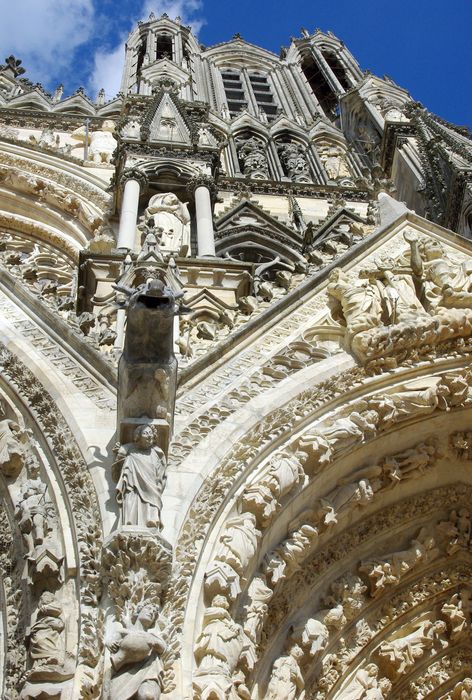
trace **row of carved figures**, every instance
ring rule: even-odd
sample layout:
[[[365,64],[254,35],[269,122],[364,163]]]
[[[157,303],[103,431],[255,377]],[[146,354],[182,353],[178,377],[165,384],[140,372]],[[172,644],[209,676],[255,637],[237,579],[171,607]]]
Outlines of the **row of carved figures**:
[[[318,471],[350,448],[401,421],[470,402],[469,391],[470,378],[451,374],[424,381],[422,386],[403,386],[395,393],[374,397],[359,403],[359,408],[333,420],[313,433],[305,433],[292,446],[277,453],[264,468],[261,476],[245,489],[238,500],[241,513],[228,521],[205,577],[205,595],[210,604],[205,615],[201,637],[197,641],[196,658],[199,665],[195,679],[196,697],[204,697],[206,692],[222,693],[222,688],[245,683],[244,677],[251,673],[257,658],[257,649],[267,606],[275,588],[284,580],[300,569],[301,562],[316,548],[319,538],[349,516],[353,510],[367,506],[382,492],[406,480],[419,477],[433,466],[439,455],[435,441],[427,441],[372,465],[366,465],[348,479],[340,482],[334,490],[318,501],[310,512],[303,513],[292,526],[291,534],[282,544],[265,557],[263,570],[249,595],[247,626],[243,627],[233,621],[228,611],[241,594],[245,573],[256,554],[263,531],[288,498],[305,486]],[[402,574],[411,567],[399,567],[387,558],[384,562],[362,564],[374,594],[399,581]],[[234,646],[220,665],[214,659],[222,657],[222,652],[207,652],[207,639],[215,640],[214,628],[218,618],[225,629],[233,625]],[[424,543],[412,545],[411,566],[419,546],[420,562],[434,553],[434,541],[425,536]],[[221,646],[226,644],[229,631],[222,633]],[[451,439],[451,447],[461,438],[455,434]],[[236,673],[236,660],[243,659]],[[205,619],[212,629],[207,632]]]
[[[250,136],[245,139],[240,138],[235,141],[239,160],[243,174],[252,179],[271,179],[269,161],[267,153],[267,145],[261,140],[255,136]],[[313,182],[313,176],[306,155],[307,151],[306,146],[292,141],[276,143],[276,148],[284,172],[293,182],[308,183]],[[336,145],[328,145],[320,147],[319,154],[320,160],[323,165],[328,181],[332,183],[354,184],[351,171],[346,158],[346,152],[340,147]]]
[[[61,592],[64,582],[62,543],[57,535],[58,519],[55,506],[50,497],[47,483],[43,481],[34,439],[30,431],[20,426],[16,419],[9,417],[11,411],[3,401],[0,405],[0,470],[5,478],[9,493],[14,505],[14,519],[21,535],[24,566],[14,561],[20,577],[26,581],[29,591],[26,601],[31,604],[32,610],[17,610],[18,619],[15,624],[20,624],[21,614],[30,615],[30,621],[25,633],[25,642],[29,660],[22,697],[36,697],[37,687],[44,683],[60,683],[69,679],[74,675],[75,663],[66,643],[66,620],[62,598],[68,594]],[[12,684],[21,682],[19,677],[8,678],[5,686],[17,691]]]

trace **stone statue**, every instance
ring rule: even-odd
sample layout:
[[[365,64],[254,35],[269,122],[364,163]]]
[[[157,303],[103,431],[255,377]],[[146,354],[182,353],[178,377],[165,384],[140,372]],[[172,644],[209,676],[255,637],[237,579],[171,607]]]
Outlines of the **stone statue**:
[[[307,458],[306,452],[298,451],[294,453],[289,450],[281,450],[271,458],[261,478],[245,490],[242,500],[246,508],[254,511],[262,523],[267,523],[275,512],[282,499],[299,485],[303,484],[306,475],[302,466]]]
[[[21,442],[24,435],[17,423],[7,418],[4,409],[3,403],[0,402],[0,414],[4,417],[0,421],[0,470],[5,476],[12,477],[16,477],[20,472],[24,464],[25,454],[24,447]]]
[[[433,465],[438,455],[437,446],[433,440],[428,440],[413,447],[391,456],[387,456],[382,462],[381,467],[383,475],[389,479],[391,487],[399,481],[418,478]]]
[[[242,165],[243,173],[253,179],[269,179],[269,171],[267,159],[263,142],[254,137],[250,137],[244,140],[236,140],[236,144],[238,151],[238,155]]]
[[[302,632],[301,641],[303,647],[308,649],[308,653],[315,662],[326,648],[329,640],[329,634],[328,629],[324,623],[314,617],[307,620],[307,621]]]
[[[138,527],[153,527],[161,529],[162,525],[160,516],[162,505],[162,492],[164,488],[166,479],[166,461],[164,453],[155,443],[154,429],[149,425],[141,425],[136,428],[133,437],[133,442],[121,446],[117,451],[116,460],[113,466],[113,475],[117,483],[117,500],[121,507],[121,525],[134,525]]]
[[[151,224],[155,230],[160,231],[160,239],[159,244],[162,251],[175,253],[181,256],[187,256],[190,252],[190,216],[186,203],[181,202],[175,194],[168,192],[166,193],[160,193],[152,196],[144,213],[144,219],[147,224]]]
[[[273,595],[273,590],[267,586],[264,579],[256,576],[252,580],[248,590],[249,603],[246,607],[246,617],[244,627],[244,631],[247,635],[255,644],[259,643],[260,634],[264,620],[268,610],[268,603]]]
[[[374,396],[369,402],[369,406],[378,411],[381,417],[382,426],[385,430],[392,424],[418,416],[424,416],[433,413],[444,402],[442,398],[448,395],[449,389],[437,378],[427,378],[414,380],[398,387],[395,393],[384,395],[378,398]]]
[[[448,625],[449,636],[452,642],[463,636],[469,629],[471,606],[470,594],[467,589],[462,589],[459,593],[455,593],[448,602],[444,603],[441,609],[441,615],[446,621]]]
[[[327,441],[333,454],[337,453],[359,443],[366,437],[375,434],[378,420],[378,415],[375,410],[369,410],[362,412],[356,411],[352,411],[349,416],[339,418],[330,425],[321,427],[320,432],[323,439]],[[303,446],[310,441],[316,442],[319,436],[307,434],[303,436]]]
[[[452,700],[472,700],[472,678],[467,677],[455,685],[452,694]]]
[[[194,686],[198,697],[217,698],[235,697],[230,695],[233,686],[232,674],[240,657],[244,644],[244,634],[240,625],[233,621],[228,610],[229,604],[224,596],[216,595],[213,599],[211,604],[205,611],[202,630],[196,642],[194,653],[199,667],[194,678]]]
[[[300,668],[300,664],[304,654],[303,650],[299,645],[295,644],[291,648],[288,654],[277,659],[274,663],[266,694],[265,696],[266,700],[296,700],[301,699],[305,684]]]
[[[115,129],[115,123],[111,120],[105,120],[102,125],[100,130],[94,131],[89,131],[87,136],[86,130],[83,125],[70,134],[72,138],[83,142],[88,141],[89,146],[88,151],[88,159],[96,164],[111,164],[112,156],[117,146],[117,141],[112,135]]]
[[[46,501],[46,496],[47,486],[43,484],[40,479],[28,479],[23,486],[21,499],[17,504],[15,510],[15,516],[18,522],[19,528],[23,536],[25,547],[27,551],[26,556],[31,556],[37,546],[43,543],[49,530],[48,517],[48,513],[49,505]]]
[[[40,597],[34,623],[26,631],[26,639],[28,646],[29,655],[33,662],[33,666],[28,676],[29,680],[62,680],[73,676],[73,670],[69,669],[66,663],[64,631],[65,625],[62,605],[51,592],[46,591]]]
[[[310,174],[306,158],[304,154],[305,150],[301,144],[291,143],[283,143],[278,145],[277,149],[279,153],[280,159],[288,176],[294,181],[299,182],[311,182]]]
[[[340,485],[321,500],[327,502],[330,508],[323,521],[327,525],[333,522],[338,522],[340,518],[356,508],[368,505],[374,499],[375,490],[371,482],[367,479],[362,479],[358,482],[354,482]]]
[[[144,602],[136,608],[132,618],[130,627],[122,627],[118,631],[115,638],[108,644],[111,654],[111,662],[114,672],[111,684],[111,696],[125,700],[136,698],[140,700],[159,700],[162,688],[163,666],[159,658],[166,650],[166,645],[159,632],[154,630],[159,609],[155,604]]]
[[[367,280],[355,285],[340,268],[336,268],[329,274],[328,294],[340,302],[348,333],[352,336],[380,325],[382,321],[382,300],[378,289]]]
[[[412,540],[409,548],[405,550],[394,552],[388,556],[368,561],[362,562],[359,568],[360,573],[366,574],[369,579],[371,588],[370,593],[374,597],[383,591],[388,585],[396,585],[411,570],[421,564],[427,564],[438,556],[439,552],[434,538],[426,530],[422,529],[417,538]]]
[[[247,566],[257,551],[258,542],[261,533],[256,527],[256,520],[254,514],[246,512],[229,519],[226,525],[225,530],[220,539],[218,547],[216,552],[215,559],[226,563],[234,569],[240,576],[244,575]]]
[[[289,576],[299,569],[300,562],[307,557],[312,546],[318,540],[318,529],[307,523],[303,523],[296,529],[292,531],[290,537],[284,540],[282,544],[266,556],[266,573],[269,578],[271,583],[275,586],[279,581]]]
[[[320,158],[323,164],[329,180],[336,181],[345,178],[350,178],[351,174],[346,163],[344,152],[337,147],[333,146],[325,149],[320,154]]]
[[[455,262],[449,258],[440,242],[431,237],[419,241],[414,233],[409,231],[404,234],[405,240],[409,243],[411,251],[411,266],[414,274],[421,280],[423,295],[426,304],[433,308],[437,306],[441,307],[472,308],[472,265],[471,261]]]
[[[419,624],[409,633],[386,642],[381,645],[377,653],[380,661],[390,677],[396,677],[405,673],[414,666],[417,661],[422,658],[426,651],[433,648],[437,636],[445,632],[446,626],[443,621],[438,621],[434,623],[430,620],[425,620]]]
[[[389,680],[385,678],[378,679],[379,670],[375,663],[368,663],[365,668],[357,671],[353,679],[346,688],[342,690],[341,696],[343,700],[382,700],[388,697],[391,688],[391,684]]]
[[[405,321],[411,321],[419,316],[428,316],[418,297],[412,273],[411,267],[401,264],[403,259],[397,260],[392,260],[387,255],[375,260],[376,266],[380,273],[383,286],[383,296],[385,305],[388,313],[388,322],[393,324]]]

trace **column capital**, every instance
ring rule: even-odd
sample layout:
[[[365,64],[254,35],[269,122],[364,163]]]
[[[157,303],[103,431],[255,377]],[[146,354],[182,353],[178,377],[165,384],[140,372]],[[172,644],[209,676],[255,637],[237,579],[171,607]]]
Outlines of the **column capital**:
[[[198,187],[204,187],[209,190],[211,197],[214,198],[217,193],[217,189],[214,178],[212,176],[202,173],[198,173],[189,180],[187,184],[187,191],[193,194]]]
[[[148,179],[146,175],[143,171],[138,168],[129,168],[124,170],[122,174],[120,180],[120,184],[123,188],[128,180],[134,180],[138,182],[141,188],[146,187],[148,183]]]

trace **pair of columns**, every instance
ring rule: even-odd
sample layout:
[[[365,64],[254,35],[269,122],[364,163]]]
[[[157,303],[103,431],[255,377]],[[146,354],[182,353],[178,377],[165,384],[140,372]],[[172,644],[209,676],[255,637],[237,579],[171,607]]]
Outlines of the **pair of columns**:
[[[197,239],[198,257],[210,257],[215,256],[215,245],[211,204],[211,196],[215,190],[214,180],[209,176],[202,174],[191,179],[188,185],[188,189],[194,192],[196,215]],[[121,250],[133,250],[135,245],[136,227],[137,223],[140,191],[142,185],[146,183],[145,175],[139,171],[132,170],[124,173],[124,185],[117,248]]]

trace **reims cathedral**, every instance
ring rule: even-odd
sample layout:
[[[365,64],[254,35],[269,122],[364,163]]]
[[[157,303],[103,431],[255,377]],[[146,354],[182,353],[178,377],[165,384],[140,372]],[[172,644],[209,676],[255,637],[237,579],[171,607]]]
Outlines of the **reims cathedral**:
[[[205,48],[179,20],[152,15],[134,28],[126,43],[120,93],[109,101],[102,90],[93,102],[81,87],[68,97],[59,85],[52,95],[28,79],[28,66],[11,54],[0,67],[0,682],[5,700],[471,700],[472,694],[472,144],[470,132],[433,114],[393,80],[364,71],[344,43],[330,32],[305,30],[277,55],[238,36]]]

